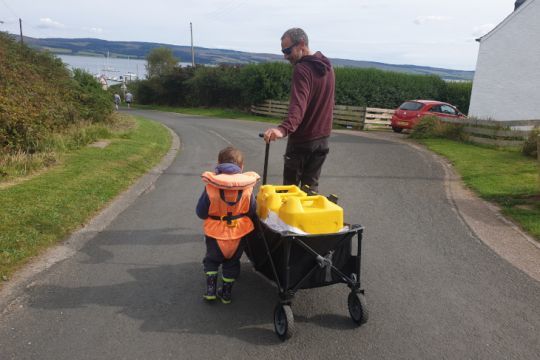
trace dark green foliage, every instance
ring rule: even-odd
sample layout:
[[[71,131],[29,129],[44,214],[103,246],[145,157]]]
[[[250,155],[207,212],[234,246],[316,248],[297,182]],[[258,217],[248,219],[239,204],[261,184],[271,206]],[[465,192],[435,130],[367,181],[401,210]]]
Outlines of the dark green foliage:
[[[79,110],[81,118],[94,122],[102,122],[106,120],[112,111],[110,94],[103,90],[101,86],[92,75],[79,69],[75,69],[73,76],[77,86],[75,96],[79,104]]]
[[[41,143],[53,132],[59,131],[82,120],[97,121],[103,120],[112,110],[110,99],[91,76],[80,73],[73,77],[60,59],[46,52],[39,52],[22,45],[5,33],[0,33],[0,152],[20,152],[33,153],[40,150]]]
[[[208,107],[212,106],[225,107],[233,107],[238,105],[240,96],[239,69],[235,67],[222,66],[216,67],[207,67],[201,66],[194,72],[194,76],[186,82],[189,88],[189,103],[194,106],[203,106]]]
[[[288,100],[293,66],[286,63],[273,62],[240,66],[223,66],[213,67],[199,66],[195,68],[175,68],[172,74],[138,82],[132,86],[138,101],[144,104],[159,104],[183,106],[201,106],[210,107],[215,106],[239,108],[245,108],[268,99],[279,100]],[[471,83],[462,83],[446,82],[436,76],[415,75],[371,69],[345,68],[336,68],[336,104],[385,108],[394,109],[404,101],[415,99],[428,99],[446,101],[458,106],[462,112],[467,110],[470,95]]]
[[[397,108],[403,101],[415,99],[439,99],[443,96],[445,87],[445,82],[436,76],[415,75],[371,69],[340,68],[336,68],[336,104],[385,108]]]
[[[172,50],[169,48],[163,47],[159,47],[151,50],[146,57],[147,63],[146,67],[148,75],[146,75],[150,78],[165,76],[171,74],[177,66],[180,60],[174,57]]]
[[[246,106],[259,103],[267,99],[282,100],[286,100],[289,98],[291,75],[292,77],[292,68],[289,64],[273,62],[274,63],[253,64],[242,68],[240,73],[241,95],[242,105]]]
[[[457,107],[462,113],[467,114],[470,102],[471,93],[472,89],[472,82],[468,81],[463,82],[446,82],[446,92],[445,96],[442,101],[445,101]]]

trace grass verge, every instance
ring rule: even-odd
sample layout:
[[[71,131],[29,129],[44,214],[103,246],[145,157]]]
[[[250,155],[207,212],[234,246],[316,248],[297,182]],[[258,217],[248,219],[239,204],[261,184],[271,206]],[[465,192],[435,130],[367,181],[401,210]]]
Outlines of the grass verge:
[[[449,159],[467,186],[474,190],[479,196],[500,206],[504,214],[522,226],[524,230],[540,241],[540,197],[538,161],[524,156],[517,150],[488,148],[445,139],[423,139],[418,140],[431,150]]]
[[[16,269],[47,247],[63,239],[86,222],[118,194],[156,164],[169,149],[171,140],[168,130],[159,124],[140,117],[135,117],[135,125],[131,129],[112,133],[109,137],[110,144],[104,148],[84,147],[77,150],[69,150],[61,156],[61,162],[48,170],[16,185],[0,188],[0,196],[2,203],[0,210],[0,279],[6,280]]]
[[[147,110],[155,110],[180,113],[191,115],[207,116],[211,117],[233,119],[246,120],[279,124],[282,119],[254,115],[238,110],[219,108],[198,108],[180,107],[176,107],[157,105],[137,105],[133,107],[135,108]]]

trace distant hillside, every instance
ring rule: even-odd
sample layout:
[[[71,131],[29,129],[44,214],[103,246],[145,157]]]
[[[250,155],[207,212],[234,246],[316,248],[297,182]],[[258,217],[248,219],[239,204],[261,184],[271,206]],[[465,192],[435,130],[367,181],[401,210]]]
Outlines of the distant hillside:
[[[58,54],[106,56],[107,52],[113,57],[127,57],[144,59],[149,51],[157,47],[167,47],[173,50],[174,55],[184,62],[191,62],[191,48],[187,46],[145,42],[121,41],[108,41],[99,39],[87,38],[68,39],[64,38],[46,38],[42,39],[25,37],[25,43],[36,48],[45,49]],[[330,59],[335,66],[370,68],[375,68],[383,70],[418,74],[435,75],[447,80],[473,80],[473,71],[456,70],[410,65],[397,65],[375,62],[340,59]],[[283,61],[283,56],[275,54],[252,53],[221,49],[214,49],[195,47],[195,62],[199,64],[242,64],[275,61]]]

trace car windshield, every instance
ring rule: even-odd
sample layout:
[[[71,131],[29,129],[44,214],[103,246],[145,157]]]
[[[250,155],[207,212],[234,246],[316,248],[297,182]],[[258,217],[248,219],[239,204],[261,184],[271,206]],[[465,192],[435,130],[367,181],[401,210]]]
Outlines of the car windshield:
[[[418,102],[415,102],[410,101],[403,103],[399,108],[400,110],[404,110],[415,111],[420,110],[423,106],[423,104]]]

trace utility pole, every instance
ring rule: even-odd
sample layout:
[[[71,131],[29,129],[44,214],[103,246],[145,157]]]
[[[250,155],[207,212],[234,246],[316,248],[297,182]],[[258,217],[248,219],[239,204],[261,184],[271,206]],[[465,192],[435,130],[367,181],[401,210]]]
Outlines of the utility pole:
[[[20,41],[22,45],[23,43],[23,37],[22,24],[22,20],[23,19],[19,18],[20,30]]]
[[[190,22],[191,41],[191,47],[192,63],[192,67],[195,67],[194,55],[193,38],[193,34],[192,23]]]

